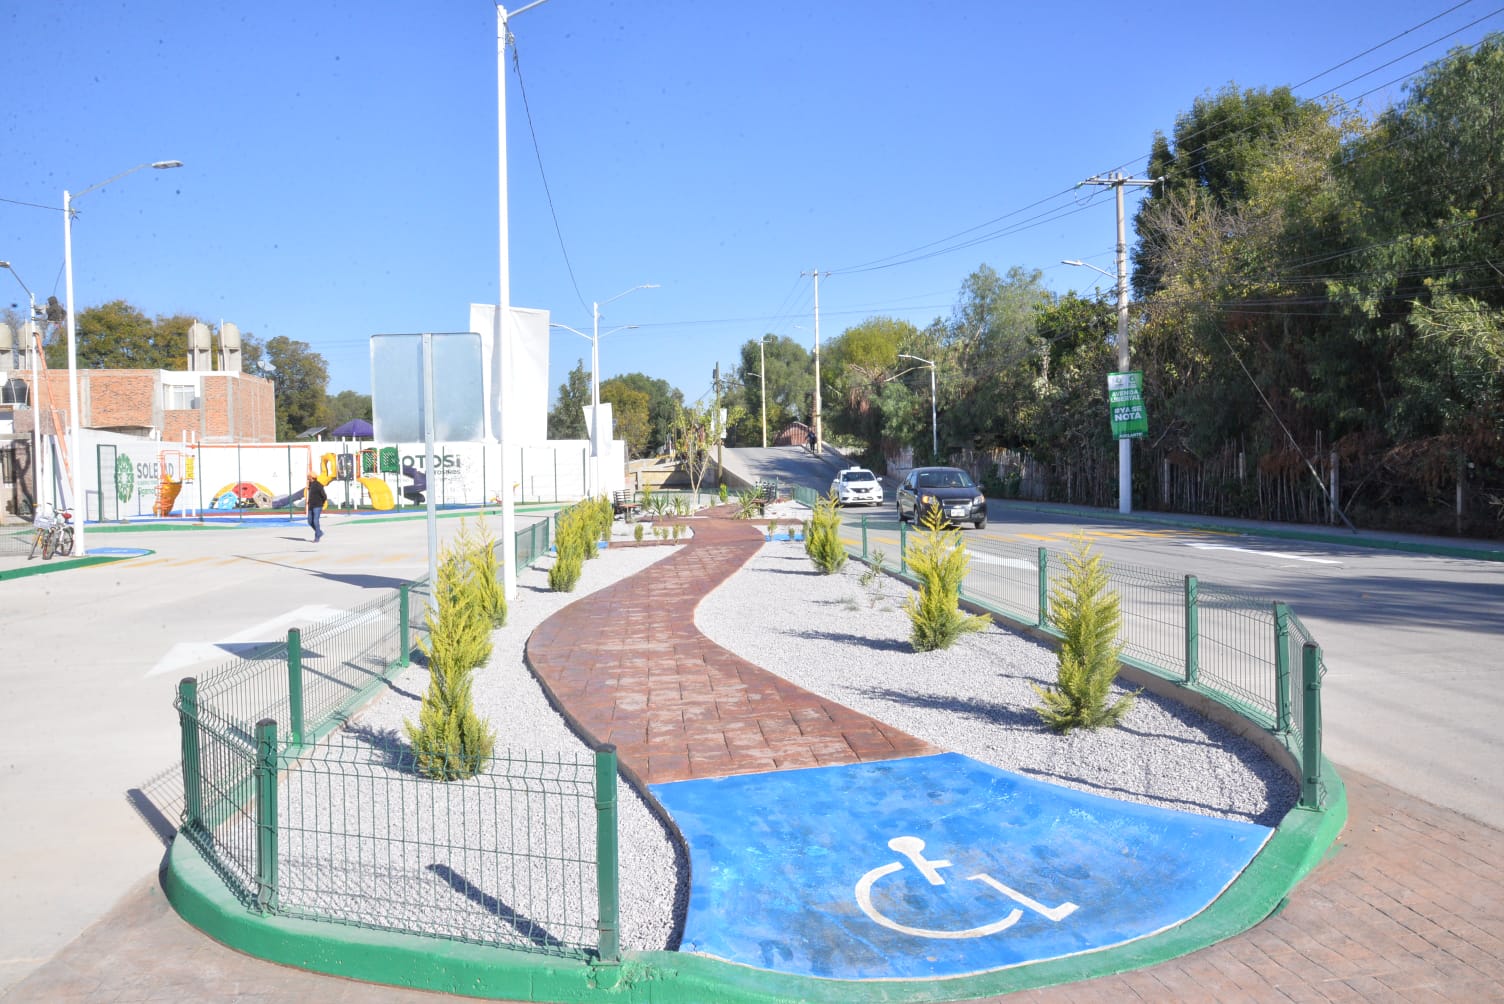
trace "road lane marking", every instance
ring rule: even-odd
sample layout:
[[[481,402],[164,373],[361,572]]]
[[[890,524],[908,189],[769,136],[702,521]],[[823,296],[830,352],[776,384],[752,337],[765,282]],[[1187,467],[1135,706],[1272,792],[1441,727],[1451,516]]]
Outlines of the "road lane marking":
[[[344,614],[346,610],[320,605],[310,605],[298,608],[215,641],[180,642],[173,645],[144,676],[149,677],[182,671],[206,663],[222,662],[247,654],[252,650],[285,640],[288,628],[318,623]]]
[[[1219,544],[1196,542],[1186,542],[1186,546],[1204,550],[1221,550],[1245,553],[1251,555],[1332,565],[1342,565],[1341,559],[1330,559],[1288,552],[1270,551]]]

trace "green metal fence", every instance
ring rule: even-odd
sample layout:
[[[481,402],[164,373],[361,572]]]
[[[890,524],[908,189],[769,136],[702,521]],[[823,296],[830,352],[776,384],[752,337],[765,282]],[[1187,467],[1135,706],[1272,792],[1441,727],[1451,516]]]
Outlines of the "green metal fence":
[[[1288,606],[1231,588],[1138,566],[1105,563],[1122,608],[1123,661],[1211,697],[1278,737],[1302,765],[1301,806],[1319,808],[1327,802],[1321,769],[1320,689],[1324,668],[1320,646]],[[1064,580],[1067,552],[989,540],[966,542],[971,567],[962,587],[962,597],[1015,623],[1059,636],[1050,613],[1050,598]],[[900,523],[899,555],[885,557],[885,563],[906,578],[909,528]],[[851,550],[865,562],[871,558],[866,515],[862,517],[860,544]]]
[[[434,782],[419,771],[410,747],[394,733],[338,728],[350,713],[407,664],[425,620],[426,583],[406,583],[395,594],[318,624],[179,685],[176,706],[180,718],[184,808],[180,834],[192,843],[247,908],[274,914],[609,961],[619,958],[615,747],[578,755],[509,750],[494,754],[477,776],[461,782]],[[549,530],[519,530],[513,551],[541,555]]]

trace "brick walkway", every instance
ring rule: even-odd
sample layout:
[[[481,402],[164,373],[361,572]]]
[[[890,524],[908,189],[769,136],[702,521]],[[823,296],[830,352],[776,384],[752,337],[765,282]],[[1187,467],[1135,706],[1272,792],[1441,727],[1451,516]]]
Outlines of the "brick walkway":
[[[854,763],[941,752],[937,748],[837,703],[813,695],[715,645],[694,627],[693,611],[701,599],[748,561],[763,544],[763,535],[749,523],[720,518],[689,519],[694,541],[642,574],[581,599],[536,628],[527,645],[527,660],[555,703],[581,734],[617,745],[620,768],[643,784],[822,765]]]
[[[1337,852],[1295,890],[1286,908],[1253,929],[1183,958],[1122,975],[1008,996],[1007,1000],[1060,1002],[1407,1001],[1504,1002],[1504,834],[1339,766],[1350,796],[1350,821]],[[548,665],[556,695],[589,731],[619,745],[623,765],[649,781],[825,762],[850,762],[930,751],[917,740],[794,689],[782,680],[712,650],[693,627],[694,604],[756,551],[759,539],[745,523],[695,520],[695,541],[638,577],[568,608],[536,631],[529,657]],[[310,1000],[418,1004],[442,999],[437,995],[355,983],[253,960],[213,942],[179,919],[150,880],[5,997],[8,1002],[238,1000],[285,1004]],[[592,659],[593,671],[575,672],[577,659]]]

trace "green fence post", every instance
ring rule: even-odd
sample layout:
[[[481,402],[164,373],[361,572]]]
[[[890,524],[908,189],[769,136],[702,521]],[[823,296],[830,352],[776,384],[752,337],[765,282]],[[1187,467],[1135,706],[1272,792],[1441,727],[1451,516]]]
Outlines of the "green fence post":
[[[303,685],[301,639],[300,628],[290,628],[287,637],[287,663],[290,730],[289,741],[294,746],[302,745],[304,738]]]
[[[181,680],[178,688],[180,716],[182,771],[184,790],[184,815],[183,830],[202,828],[202,778],[196,678],[188,677]]]
[[[1321,787],[1321,673],[1322,659],[1320,646],[1307,642],[1303,647],[1302,779],[1300,806],[1308,808],[1322,808]]]
[[[900,518],[899,525],[900,548],[899,563],[899,571],[900,575],[907,575],[906,551],[907,549],[907,524]]]
[[[1185,614],[1185,680],[1188,685],[1195,685],[1199,671],[1199,623],[1198,600],[1198,579],[1193,575],[1186,575],[1184,580]]]
[[[399,588],[399,650],[397,660],[397,666],[405,667],[409,665],[412,645],[411,637],[410,610],[410,597],[411,583],[403,583]]]
[[[1289,651],[1289,610],[1286,604],[1275,601],[1273,608],[1275,637],[1276,711],[1275,731],[1281,733],[1289,731],[1291,727],[1292,702]]]
[[[595,753],[595,775],[597,823],[598,949],[600,962],[613,964],[619,962],[619,888],[617,810],[617,751],[614,745],[606,744]]]
[[[277,773],[278,767],[276,721],[263,718],[256,727],[257,756],[255,770],[256,858],[257,908],[263,912],[274,912],[277,907]]]
[[[1048,562],[1048,553],[1046,548],[1041,546],[1037,551],[1037,622],[1036,626],[1042,628],[1048,625],[1049,619]]]
[[[868,560],[868,516],[864,514],[861,521],[861,557],[864,562]]]

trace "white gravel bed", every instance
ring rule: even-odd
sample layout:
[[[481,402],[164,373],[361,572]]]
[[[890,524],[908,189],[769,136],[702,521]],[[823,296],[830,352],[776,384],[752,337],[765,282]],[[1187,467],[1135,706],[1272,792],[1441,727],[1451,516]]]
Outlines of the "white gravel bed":
[[[852,559],[834,576],[820,574],[797,542],[771,542],[739,572],[702,601],[696,611],[696,626],[719,645],[807,690],[836,701],[947,750],[1021,774],[1113,797],[1272,826],[1298,801],[1298,783],[1251,742],[1165,698],[1143,691],[1118,727],[1059,735],[1044,727],[1032,709],[1041,702],[1030,684],[1052,685],[1056,678],[1055,650],[997,626],[961,638],[948,649],[917,654],[909,644],[910,624],[902,602],[913,591],[900,581],[881,575],[862,585],[863,564]],[[1114,695],[1130,692],[1118,683]]]

